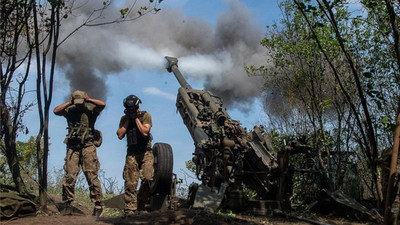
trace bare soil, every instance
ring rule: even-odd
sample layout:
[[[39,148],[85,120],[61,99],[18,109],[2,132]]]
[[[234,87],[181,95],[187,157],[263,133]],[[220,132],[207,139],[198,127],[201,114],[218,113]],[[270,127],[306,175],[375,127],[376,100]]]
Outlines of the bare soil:
[[[171,225],[191,224],[198,225],[228,225],[251,224],[285,225],[290,224],[306,225],[311,223],[288,219],[272,217],[260,217],[245,215],[237,215],[234,217],[212,213],[204,211],[184,209],[161,212],[152,212],[127,218],[121,217],[102,217],[98,218],[88,215],[82,215],[64,216],[59,214],[50,216],[39,216],[19,218],[0,222],[2,224],[13,225],[17,224],[32,225],[53,225],[57,224],[64,225],[90,225],[94,224],[101,225],[106,225],[110,224],[121,225],[139,224],[148,225],[162,225],[166,224]],[[332,219],[319,217],[312,219],[318,221],[322,224],[357,225],[363,224],[336,218]]]
[[[224,215],[203,210],[183,209],[163,211],[165,212],[156,211],[139,214],[132,217],[124,218],[123,216],[111,217],[99,217],[99,218],[91,216],[91,211],[81,206],[78,210],[75,210],[72,216],[65,216],[60,213],[56,213],[51,215],[41,215],[29,216],[0,221],[0,224],[9,225],[23,224],[26,225],[90,225],[94,224],[99,225],[106,225],[110,224],[119,225],[129,225],[133,224],[150,225],[181,225],[185,224],[202,225],[228,225],[251,224],[258,225],[262,224],[271,225],[281,225],[296,224],[300,225],[315,224],[359,225],[366,224],[375,224],[373,223],[360,223],[338,218],[333,218],[317,216],[312,216],[307,218],[317,222],[316,223],[312,223],[286,218],[282,218],[271,216],[236,215],[232,216]]]
[[[251,224],[259,225],[263,224],[270,225],[281,225],[296,224],[300,225],[315,224],[359,225],[367,224],[372,225],[376,223],[362,223],[350,221],[345,219],[326,216],[325,217],[314,215],[306,216],[317,223],[312,223],[286,218],[276,217],[272,215],[266,216],[257,216],[241,214],[224,215],[210,211],[181,208],[177,210],[157,211],[142,213],[126,218],[122,216],[107,216],[98,218],[91,216],[92,210],[79,204],[73,205],[73,215],[67,216],[62,215],[63,205],[59,196],[52,196],[48,205],[48,213],[37,213],[37,215],[26,216],[21,218],[14,218],[7,220],[0,220],[0,224],[14,225],[18,224],[31,225],[90,225],[94,224],[99,225],[107,225],[111,224],[118,225],[129,225],[133,224],[150,225],[181,225],[185,224],[202,225],[228,225]]]

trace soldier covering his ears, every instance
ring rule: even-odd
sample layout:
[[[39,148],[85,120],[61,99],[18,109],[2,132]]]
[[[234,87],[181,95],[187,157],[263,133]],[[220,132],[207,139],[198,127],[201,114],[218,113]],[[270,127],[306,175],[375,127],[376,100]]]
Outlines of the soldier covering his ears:
[[[125,203],[125,216],[130,216],[136,214],[137,211],[145,211],[145,206],[150,188],[150,183],[153,177],[154,171],[153,167],[154,159],[153,153],[151,147],[151,136],[150,131],[152,124],[151,115],[145,111],[141,111],[139,107],[141,101],[136,95],[128,95],[123,102],[125,108],[124,112],[125,114],[121,118],[117,134],[118,138],[121,139],[127,135],[127,152],[125,165],[123,173],[123,177],[125,181],[125,193],[124,197]],[[138,192],[137,189],[139,178],[141,178],[141,184]]]
[[[102,202],[103,196],[100,182],[98,176],[98,172],[100,165],[95,148],[101,146],[101,132],[94,128],[95,123],[98,116],[105,107],[105,103],[100,100],[89,98],[86,92],[78,90],[72,93],[69,101],[54,108],[54,113],[59,116],[63,116],[67,119],[68,127],[68,133],[65,142],[67,147],[67,151],[64,166],[65,174],[63,178],[63,200],[65,203],[64,215],[72,215],[71,203],[74,199],[74,189],[77,177],[81,166],[87,180],[89,187],[91,201],[95,203],[93,212],[93,216],[101,216],[103,211]]]

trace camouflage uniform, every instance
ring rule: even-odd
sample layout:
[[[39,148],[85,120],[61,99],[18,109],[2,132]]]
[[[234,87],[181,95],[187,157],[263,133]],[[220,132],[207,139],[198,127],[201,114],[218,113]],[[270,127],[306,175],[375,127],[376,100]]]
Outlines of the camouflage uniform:
[[[144,210],[150,188],[150,183],[153,177],[154,173],[153,165],[154,161],[153,153],[151,147],[151,137],[146,138],[142,136],[136,125],[135,121],[132,118],[127,129],[127,146],[128,146],[125,165],[123,173],[123,177],[125,181],[125,194],[124,198],[125,202],[125,212],[140,210]],[[143,111],[139,119],[144,124],[152,125],[151,116],[150,114]],[[128,117],[125,115],[121,117],[119,128],[121,128],[124,124]],[[141,179],[141,184],[138,192],[137,189],[139,178]]]
[[[94,105],[87,103],[83,103],[83,109],[78,109],[74,104],[65,109],[65,116],[67,120],[69,132],[65,140],[67,147],[67,152],[64,166],[65,174],[63,180],[63,201],[67,203],[73,201],[74,197],[74,189],[77,177],[81,166],[88,183],[90,192],[90,197],[92,202],[96,203],[96,205],[100,204],[103,198],[101,186],[98,176],[98,171],[100,167],[100,164],[98,160],[94,138],[94,124],[99,113],[94,111]]]

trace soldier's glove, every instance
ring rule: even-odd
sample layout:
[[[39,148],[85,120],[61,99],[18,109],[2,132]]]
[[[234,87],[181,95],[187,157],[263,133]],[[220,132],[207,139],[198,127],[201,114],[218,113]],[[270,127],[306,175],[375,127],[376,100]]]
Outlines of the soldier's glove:
[[[125,109],[124,111],[125,115],[129,117],[130,118],[135,119],[136,117],[136,110],[132,109]]]
[[[93,142],[96,147],[100,147],[102,143],[102,132],[99,130],[95,130],[94,133],[94,142]]]

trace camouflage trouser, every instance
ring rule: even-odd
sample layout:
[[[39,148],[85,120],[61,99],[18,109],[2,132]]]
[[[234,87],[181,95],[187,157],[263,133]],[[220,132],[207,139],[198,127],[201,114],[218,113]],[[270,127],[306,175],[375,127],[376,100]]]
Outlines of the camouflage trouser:
[[[150,188],[150,183],[153,177],[154,172],[153,165],[154,161],[154,157],[152,151],[146,151],[145,153],[139,154],[135,154],[131,152],[127,153],[125,166],[124,168],[123,177],[125,181],[125,193],[124,197],[125,203],[125,211],[129,211],[144,210]],[[141,179],[141,184],[138,192],[137,189],[139,178]]]
[[[96,153],[96,149],[94,145],[90,145],[92,146],[70,149],[72,148],[67,148],[67,153],[64,166],[65,174],[63,180],[63,202],[69,202],[73,201],[74,197],[74,190],[77,177],[81,167],[84,173],[89,186],[90,194],[91,201],[98,204],[102,201],[103,198],[101,186],[100,182],[98,178],[98,171],[100,167],[100,164]]]

